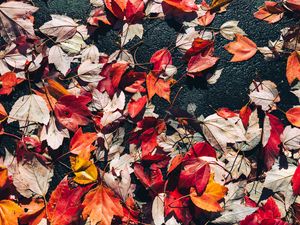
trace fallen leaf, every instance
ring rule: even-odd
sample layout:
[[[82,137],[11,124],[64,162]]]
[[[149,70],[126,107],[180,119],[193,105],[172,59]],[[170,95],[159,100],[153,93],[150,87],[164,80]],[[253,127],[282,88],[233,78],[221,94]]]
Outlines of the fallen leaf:
[[[53,63],[58,71],[59,71],[64,75],[66,75],[70,68],[71,64],[72,58],[67,55],[62,49],[59,45],[55,45],[50,48],[49,53],[48,60],[50,64]]]
[[[197,10],[198,8],[194,1],[195,0],[162,0],[166,3],[171,6],[184,12],[193,12]]]
[[[96,149],[96,148],[93,144],[97,139],[97,134],[93,132],[88,132],[84,133],[82,132],[82,128],[79,128],[75,133],[70,142],[70,150],[72,153],[80,156],[87,160],[90,158],[90,152]]]
[[[234,55],[232,59],[229,61],[233,62],[236,62],[245,61],[251,58],[255,55],[257,51],[257,47],[255,43],[253,41],[246,37],[238,33],[236,35],[235,33],[236,39],[236,41],[230,43],[224,46],[225,49],[230,53]]]
[[[254,13],[254,17],[258,19],[263,20],[271,24],[271,23],[275,23],[281,20],[283,16],[284,12],[284,8],[279,4],[276,2],[269,1],[265,1],[264,6],[260,7],[257,12]]]
[[[123,215],[123,209],[119,199],[115,197],[113,192],[112,190],[101,185],[99,185],[94,189],[92,190],[86,195],[82,204],[84,208],[82,214],[83,218],[86,219],[89,217],[91,222],[91,225],[97,225],[95,224],[104,225],[110,225],[114,216],[117,216],[122,217]]]
[[[230,20],[221,25],[220,30],[221,35],[225,38],[229,40],[233,40],[234,39],[236,34],[245,35],[247,34],[239,27],[238,26],[239,21],[231,20]]]
[[[74,36],[77,30],[78,24],[71,18],[67,16],[63,15],[51,15],[51,20],[42,25],[39,29],[41,32],[49,36],[55,37],[57,38],[56,40],[57,42],[61,42],[66,40]]]
[[[170,102],[170,82],[168,81],[164,81],[164,80],[157,77],[152,73],[151,72],[147,75],[146,80],[146,84],[148,93],[148,97],[150,101],[155,94],[156,94],[160,97],[163,98],[169,102]]]
[[[18,219],[23,212],[20,206],[12,201],[10,200],[1,200],[0,203],[0,217],[1,225],[18,225]]]
[[[9,123],[16,121],[18,121],[20,126],[26,126],[28,122],[29,123],[36,122],[34,123],[39,123],[47,125],[50,119],[49,110],[45,101],[43,98],[37,95],[33,94],[29,95],[25,95],[19,98],[14,104],[9,114],[9,117],[7,121]]]
[[[22,204],[21,206],[23,210],[23,212],[21,216],[20,215],[20,220],[21,224],[25,224],[34,225],[40,224],[41,220],[46,217],[45,204],[44,199],[40,198],[34,198],[27,204]]]
[[[75,175],[75,176],[73,179],[76,183],[84,185],[92,183],[97,181],[98,175],[98,171],[96,166],[90,161],[85,159],[78,156],[75,157],[73,156],[70,157],[71,167],[72,169]]]
[[[205,190],[202,195],[198,196],[196,189],[192,187],[190,190],[190,194],[191,200],[195,206],[196,206],[201,209],[205,210],[209,212],[218,212],[223,211],[222,207],[219,205],[218,201],[220,201],[226,194],[228,190],[227,188],[219,184],[214,181],[213,175],[211,175],[211,176]]]
[[[46,209],[47,213],[47,217],[51,225],[66,225],[75,224],[79,222],[80,217],[83,207],[81,201],[82,197],[87,193],[91,186],[89,185],[84,186],[70,187],[67,176],[59,183],[59,184],[56,188],[51,195]]]
[[[8,177],[8,171],[6,167],[1,165],[0,166],[0,191],[2,187],[3,188],[7,181]]]
[[[295,52],[292,52],[288,58],[286,68],[286,73],[287,79],[290,85],[291,85],[294,80],[300,80],[300,57],[298,52],[294,51]]]
[[[299,118],[300,114],[300,107],[296,106],[290,109],[286,112],[286,116],[288,120],[291,124],[295,126],[300,127],[300,122]]]

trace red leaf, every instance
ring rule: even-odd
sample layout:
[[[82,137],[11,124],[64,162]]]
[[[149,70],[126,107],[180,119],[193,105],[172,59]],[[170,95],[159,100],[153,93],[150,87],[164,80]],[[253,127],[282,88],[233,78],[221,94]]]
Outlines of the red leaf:
[[[249,119],[252,112],[250,108],[246,105],[244,106],[240,109],[239,116],[240,117],[245,128],[247,128],[249,123]]]
[[[216,111],[219,116],[226,119],[231,118],[237,116],[237,114],[231,110],[227,108],[220,108]]]
[[[174,213],[178,220],[185,225],[188,225],[192,219],[192,215],[191,215],[189,210],[188,205],[189,198],[183,196],[178,190],[179,189],[176,189],[172,191],[168,191],[166,194],[165,201],[165,213],[166,217],[173,213]]]
[[[287,79],[290,85],[291,85],[294,80],[300,80],[300,58],[299,54],[295,51],[289,55],[287,62],[286,71],[286,73]]]
[[[216,158],[216,152],[210,144],[206,142],[199,142],[195,144],[189,149],[189,150],[184,157],[184,160],[188,160],[188,159],[196,157],[200,157],[205,156],[212,157]]]
[[[188,73],[195,74],[199,73],[214,66],[219,59],[218,57],[215,57],[208,55],[203,56],[200,54],[197,55],[192,57],[191,58],[188,63]]]
[[[260,20],[263,20],[269,23],[275,23],[279,21],[283,16],[284,8],[280,6],[277,2],[267,1],[265,1],[264,6],[260,7],[258,11],[254,13],[254,17]]]
[[[134,23],[144,17],[144,6],[145,8],[144,1],[142,0],[128,0],[125,12],[126,20],[129,24]]]
[[[91,116],[91,113],[86,105],[88,103],[91,101],[91,98],[87,96],[80,96],[76,97],[75,95],[67,95],[62,97],[61,97],[56,104],[54,110],[56,117],[60,123],[68,129],[74,132],[77,130],[79,125],[87,125],[90,121],[87,117]]]
[[[253,41],[246,37],[240,34],[236,34],[236,41],[230,43],[224,46],[225,49],[229,52],[234,55],[232,59],[231,58],[231,62],[234,62],[245,61],[249,59],[255,55],[257,51],[257,47],[255,43]]]
[[[200,53],[203,55],[212,54],[214,49],[214,42],[211,40],[207,40],[200,38],[195,38],[192,44],[192,47],[187,50],[184,56],[185,59],[188,60],[193,56],[194,56]]]
[[[270,170],[275,161],[275,160],[278,156],[280,151],[280,147],[279,146],[281,143],[280,136],[282,133],[284,129],[284,127],[280,119],[279,119],[275,116],[271,114],[266,114],[266,117],[268,117],[270,122],[271,129],[270,134],[270,136],[266,143],[263,147],[263,153],[265,165],[268,170]]]
[[[158,73],[164,68],[163,65],[172,65],[172,58],[171,54],[168,49],[161,49],[157,51],[151,56],[150,62],[154,64],[153,71],[154,71]]]
[[[70,142],[70,151],[74,154],[78,155],[82,158],[89,160],[90,156],[90,152],[96,149],[96,147],[92,145],[97,139],[97,134],[93,132],[88,132],[84,133],[82,132],[82,128],[79,128],[76,132],[72,138]]]
[[[198,8],[194,1],[195,0],[164,0],[164,2],[171,6],[172,6],[180,10],[180,11],[187,12],[193,12],[197,10],[198,10]]]
[[[132,99],[131,100],[128,104],[128,112],[131,118],[135,118],[141,111],[143,109],[147,102],[147,96],[144,96],[140,97],[140,98],[136,100]]]
[[[300,165],[298,165],[297,169],[296,169],[294,174],[292,178],[292,183],[293,191],[295,195],[300,195]]]
[[[12,91],[14,86],[15,86],[19,83],[23,81],[23,79],[17,78],[15,73],[13,72],[8,72],[6,73],[5,73],[1,76],[0,77],[0,95],[5,95],[3,94],[9,95]]]
[[[52,193],[49,201],[47,207],[47,213],[48,219],[52,225],[67,225],[74,224],[79,222],[81,212],[83,208],[82,207],[81,200],[85,193],[90,189],[91,185],[85,186],[78,186],[72,189],[69,185],[67,177],[65,177],[59,184],[56,188]]]
[[[266,203],[255,212],[253,214],[249,215],[243,220],[240,223],[240,225],[250,225],[248,224],[255,225],[259,225],[264,224],[263,222],[264,220],[268,220],[270,219],[274,221],[281,221],[280,218],[281,218],[281,214],[277,205],[275,201],[272,197],[269,197]],[[276,224],[278,223],[274,223],[272,224]]]
[[[284,1],[284,4],[290,9],[294,11],[300,11],[300,4],[299,0],[288,0]]]

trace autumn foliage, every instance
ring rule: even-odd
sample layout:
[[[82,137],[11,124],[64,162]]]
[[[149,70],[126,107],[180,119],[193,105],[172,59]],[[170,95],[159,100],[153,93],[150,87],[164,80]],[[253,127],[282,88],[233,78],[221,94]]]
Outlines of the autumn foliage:
[[[193,1],[195,0],[90,0],[90,15],[84,22],[65,15],[52,14],[39,28],[34,20],[39,9],[31,0],[7,0],[0,3],[0,30],[3,43],[0,52],[0,225],[66,225],[83,224],[87,225],[134,224],[174,225],[207,224],[276,225],[300,224],[300,106],[296,104],[292,107],[282,104],[282,86],[300,101],[300,24],[292,24],[281,31],[277,41],[271,40],[264,46],[260,46],[256,38],[246,33],[246,25],[236,20],[223,21],[219,27],[213,27],[214,21],[231,10],[232,0]],[[230,109],[226,103],[216,109],[209,105],[213,113],[209,115],[199,115],[196,102],[190,94],[187,106],[177,104],[185,81],[204,84],[210,88],[221,79],[224,66],[266,59],[285,61],[285,74],[272,74],[274,80],[263,80],[260,74],[254,74],[247,90],[248,97],[238,109]],[[300,4],[298,0],[267,1],[251,13],[254,21],[267,24],[272,29],[274,24],[285,18],[299,18]],[[170,38],[170,45],[158,49],[145,45],[142,39],[149,30],[144,30],[145,23],[154,20],[179,25],[175,39]],[[117,49],[114,53],[102,52],[96,37],[98,31],[112,32]],[[151,55],[146,62],[140,62],[136,53],[141,44],[147,47]],[[254,3],[249,3],[249,8],[254,8]]]

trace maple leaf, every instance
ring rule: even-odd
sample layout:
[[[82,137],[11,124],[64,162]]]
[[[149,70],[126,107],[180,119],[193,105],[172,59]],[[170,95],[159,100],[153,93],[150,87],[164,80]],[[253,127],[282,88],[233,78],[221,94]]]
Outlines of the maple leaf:
[[[123,208],[120,202],[120,199],[116,198],[112,190],[102,185],[100,185],[87,193],[82,204],[84,208],[82,214],[83,218],[86,219],[89,217],[92,225],[97,225],[95,224],[104,225],[110,225],[114,216],[123,217]]]
[[[9,169],[12,170],[13,183],[19,193],[25,197],[29,198],[35,195],[41,196],[45,196],[48,190],[50,181],[52,180],[53,174],[53,168],[44,166],[35,156],[31,161],[21,162],[10,165]]]
[[[229,52],[234,55],[232,59],[229,61],[233,62],[236,62],[245,61],[249,59],[255,55],[257,51],[257,47],[255,43],[253,41],[246,37],[242,35],[237,33],[236,36],[236,41],[230,43],[224,46],[225,49]]]
[[[263,20],[271,24],[271,23],[275,23],[282,19],[284,11],[284,8],[280,6],[277,2],[267,1],[265,1],[264,6],[260,7],[257,12],[254,13],[254,17],[258,19]]]
[[[188,12],[193,12],[197,10],[198,8],[199,7],[195,4],[194,0],[163,0],[164,2],[173,7],[175,7],[175,8],[180,10],[181,11],[186,12],[190,13]]]
[[[153,63],[153,71],[157,72],[161,72],[161,71],[164,67],[162,66],[167,65],[171,65],[172,63],[172,58],[171,54],[168,49],[160,49],[153,54],[150,59],[150,63]]]
[[[50,48],[49,53],[48,60],[50,64],[54,64],[57,70],[61,72],[64,75],[66,75],[70,68],[71,63],[72,59],[67,55],[59,45],[55,45]]]
[[[96,148],[97,147],[93,146],[93,142],[95,142],[97,138],[97,134],[93,132],[88,132],[84,133],[82,132],[82,128],[79,128],[75,133],[71,140],[70,145],[70,151],[74,154],[78,155],[88,160],[90,155],[90,152],[96,149]]]
[[[221,206],[219,205],[218,201],[220,201],[226,194],[228,190],[229,189],[219,184],[214,181],[214,177],[215,176],[211,175],[208,183],[202,195],[198,196],[195,188],[191,187],[190,192],[190,196],[191,200],[198,208],[203,209],[210,212],[219,212],[223,210]]]
[[[164,80],[157,77],[152,73],[151,72],[147,75],[146,79],[146,83],[148,95],[149,100],[151,100],[154,95],[156,94],[160,97],[163,98],[169,102],[170,102],[170,82],[168,81],[164,81]]]
[[[127,107],[128,105],[128,114],[129,114],[131,118],[135,118],[142,110],[146,104],[147,102],[147,96],[142,96],[136,99],[134,99],[134,95],[131,100],[128,104]]]
[[[174,190],[166,192],[165,201],[165,205],[164,203],[165,209],[165,215],[166,217],[174,213],[177,219],[182,223],[186,225],[188,225],[192,219],[192,216],[189,210],[188,209],[188,198],[181,194],[177,188],[174,189]]]
[[[77,30],[78,24],[71,18],[64,15],[51,15],[52,20],[48,22],[47,22],[39,28],[40,31],[45,34],[49,36],[52,36],[57,38],[56,40],[57,42],[61,42],[66,40],[74,36]]]
[[[67,96],[62,96],[57,102],[55,106],[54,112],[56,117],[60,124],[61,124],[68,129],[75,132],[78,128],[79,125],[87,125],[90,121],[87,117],[91,115],[91,113],[86,105],[87,104],[91,101],[91,98],[87,96],[78,96],[78,97],[74,95],[65,95]]]
[[[71,156],[70,159],[71,163],[71,167],[75,175],[75,176],[73,179],[76,183],[86,185],[84,184],[89,184],[94,182],[97,181],[98,175],[98,171],[96,166],[90,161],[85,159],[78,156],[74,157],[75,156]]]
[[[37,95],[33,94],[29,95],[25,95],[19,98],[14,104],[9,114],[9,117],[7,121],[9,123],[16,121],[18,121],[21,127],[22,126],[26,126],[28,122],[32,122],[45,124],[46,125],[49,121],[50,117],[49,112],[49,110],[45,101],[43,98]]]
[[[295,52],[292,52],[288,58],[286,68],[286,73],[287,79],[290,85],[291,85],[294,80],[300,80],[300,57],[298,52],[294,51]]]
[[[196,74],[201,72],[214,66],[219,59],[218,57],[214,57],[209,55],[208,54],[204,56],[200,54],[199,54],[192,57],[191,58],[188,63],[188,67],[187,69],[188,73],[192,74]]]
[[[240,221],[240,224],[243,225],[247,225],[251,224],[255,225],[264,224],[273,224],[288,225],[288,223],[286,223],[280,220],[281,216],[281,214],[277,205],[275,201],[272,197],[269,197],[265,204],[252,214],[247,216],[244,220]],[[281,221],[283,223],[277,223]]]
[[[7,2],[3,2],[0,6],[0,19],[2,25],[0,31],[1,35],[5,40],[7,42],[14,40],[18,37],[22,36],[35,37],[33,26],[33,19],[32,14],[38,10],[38,8],[26,3],[18,1],[11,1]]]
[[[82,209],[81,200],[85,193],[90,189],[91,185],[83,186],[78,186],[73,188],[69,186],[67,175],[59,184],[56,188],[52,193],[46,209],[47,213],[47,217],[51,225],[69,225],[73,223],[78,223]]]
[[[1,225],[18,225],[18,219],[23,212],[23,211],[19,205],[10,200],[0,200],[0,217]]]
[[[214,10],[224,6],[230,3],[232,0],[213,0],[210,6],[210,10]]]

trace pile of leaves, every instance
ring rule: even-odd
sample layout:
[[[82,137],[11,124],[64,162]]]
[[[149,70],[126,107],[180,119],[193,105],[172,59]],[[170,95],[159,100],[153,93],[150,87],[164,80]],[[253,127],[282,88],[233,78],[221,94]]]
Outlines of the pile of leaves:
[[[202,77],[211,86],[218,81],[223,69],[217,69],[217,64],[221,57],[215,54],[215,41],[217,36],[227,39],[229,43],[223,47],[233,55],[231,63],[249,60],[256,54],[262,54],[266,60],[287,59],[286,74],[276,74],[288,80],[292,94],[300,98],[300,26],[295,25],[282,30],[277,40],[268,42],[268,46],[258,47],[238,25],[238,21],[226,21],[218,28],[209,27],[214,18],[230,9],[231,0],[216,0],[198,3],[192,0],[90,0],[92,8],[88,21],[79,21],[64,15],[50,15],[53,19],[34,29],[34,13],[40,10],[30,1],[7,1],[0,3],[1,36],[5,42],[0,51],[0,99],[11,99],[12,108],[0,103],[0,134],[2,139],[11,138],[14,148],[6,149],[0,160],[0,225],[26,224],[35,225],[102,224],[153,224],[157,225],[198,224],[242,224],[283,225],[300,223],[300,167],[298,163],[300,156],[300,104],[285,112],[277,106],[281,99],[275,83],[269,80],[254,80],[249,86],[249,102],[239,110],[220,108],[207,117],[195,115],[197,105],[190,103],[186,109],[174,107],[175,99],[180,97],[180,87],[177,93],[171,93],[182,79]],[[156,50],[148,63],[138,63],[135,50],[142,42],[132,45],[132,39],[143,39],[143,20],[163,20],[172,19],[183,26],[174,46]],[[285,0],[281,1],[266,1],[252,17],[273,24],[288,15],[299,19],[300,0]],[[90,36],[107,26],[118,33],[119,50],[109,55],[101,51],[90,40]],[[58,185],[49,188],[57,165],[66,167],[67,172]],[[153,98],[169,103],[164,115],[157,114]],[[172,59],[174,51],[180,51],[184,73],[180,74]],[[24,88],[29,91],[17,99],[9,97]]]

